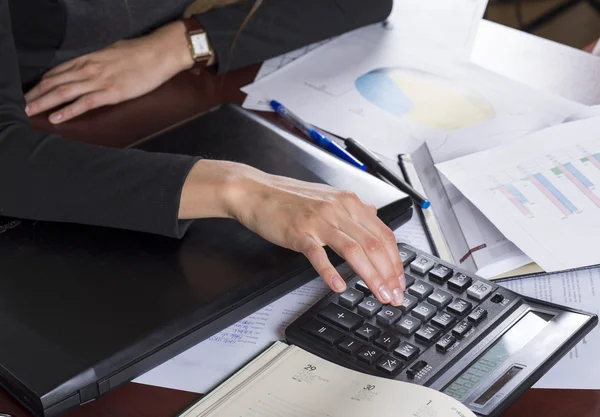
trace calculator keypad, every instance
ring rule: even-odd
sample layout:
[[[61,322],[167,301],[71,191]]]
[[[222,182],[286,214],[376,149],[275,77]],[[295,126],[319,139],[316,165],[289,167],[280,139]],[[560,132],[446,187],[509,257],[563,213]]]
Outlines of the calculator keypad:
[[[359,337],[367,341],[371,341],[377,338],[381,332],[382,331],[378,328],[374,326],[369,324],[366,324],[361,327],[355,332]]]
[[[402,316],[402,312],[398,309],[394,307],[388,305],[384,305],[381,310],[377,314],[377,323],[386,326],[391,326],[397,322],[400,318]]]
[[[340,295],[339,300],[339,304],[349,309],[354,309],[364,298],[364,293],[357,289],[349,288],[344,293]]]
[[[381,310],[382,305],[379,301],[372,297],[368,297],[361,302],[358,306],[358,312],[363,316],[367,318],[371,318]]]
[[[410,265],[410,269],[420,275],[424,275],[434,268],[435,263],[434,261],[424,256],[418,256]]]
[[[467,275],[463,273],[457,273],[448,282],[448,288],[461,293],[470,286],[472,282],[472,278]]]
[[[452,351],[466,343],[488,317],[488,311],[479,305],[495,293],[497,285],[455,270],[436,259],[401,246],[401,257],[405,266],[406,288],[403,304],[399,306],[383,305],[376,299],[363,281],[358,279],[350,280],[346,291],[340,294],[332,295],[329,302],[318,309],[316,316],[303,322],[301,329],[315,338],[337,350],[338,354],[370,368],[377,374],[394,378],[400,374],[409,379],[420,378],[437,364],[438,359],[431,362],[432,352],[442,358],[452,357]]]
[[[413,285],[409,287],[408,292],[422,301],[430,295],[434,290],[432,285],[422,280],[417,280]]]

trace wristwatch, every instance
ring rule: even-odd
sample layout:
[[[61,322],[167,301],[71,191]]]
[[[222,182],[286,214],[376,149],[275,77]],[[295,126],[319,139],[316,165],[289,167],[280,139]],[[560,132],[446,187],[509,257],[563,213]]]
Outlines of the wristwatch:
[[[191,70],[197,70],[213,63],[214,53],[211,47],[206,33],[197,19],[190,17],[183,20],[187,31],[187,35],[188,43],[191,55],[195,63]]]

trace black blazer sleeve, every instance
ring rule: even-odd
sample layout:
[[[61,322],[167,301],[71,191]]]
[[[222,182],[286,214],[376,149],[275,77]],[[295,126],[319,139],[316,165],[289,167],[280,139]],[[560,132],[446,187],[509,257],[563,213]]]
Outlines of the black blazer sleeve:
[[[391,11],[394,0],[265,0],[239,36],[231,54],[230,48],[235,35],[251,8],[254,0],[249,0],[241,3],[214,10],[195,16],[206,31],[218,60],[218,71],[221,73],[263,61],[314,42],[320,41],[366,25],[386,20]]]
[[[196,158],[186,156],[148,153],[136,150],[117,150],[70,141],[57,136],[32,130],[24,110],[25,103],[21,89],[8,5],[8,0],[0,0],[0,216],[89,224],[141,231],[179,237],[184,233],[187,222],[181,222],[177,219],[181,189],[188,173]]]

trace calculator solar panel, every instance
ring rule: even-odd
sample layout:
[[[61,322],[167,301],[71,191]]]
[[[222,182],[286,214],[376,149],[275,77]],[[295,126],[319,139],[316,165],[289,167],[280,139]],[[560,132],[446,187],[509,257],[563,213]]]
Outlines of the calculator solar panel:
[[[597,324],[597,316],[522,296],[407,245],[399,244],[399,251],[405,267],[406,291],[402,306],[382,305],[371,293],[366,284],[345,265],[339,269],[349,285],[342,294],[330,293],[286,329],[288,341],[320,356],[349,368],[375,375],[432,387],[457,399],[481,416],[497,416],[538,379]]]

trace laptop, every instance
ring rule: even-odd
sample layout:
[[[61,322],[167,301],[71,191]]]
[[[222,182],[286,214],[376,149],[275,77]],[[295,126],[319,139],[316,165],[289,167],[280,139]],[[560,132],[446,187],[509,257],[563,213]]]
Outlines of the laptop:
[[[0,327],[4,335],[0,347],[0,384],[36,416],[55,416],[97,398],[144,373],[316,277],[316,273],[302,255],[270,244],[231,219],[205,219],[195,221],[181,240],[135,232],[70,224],[49,223],[0,218]],[[268,172],[331,185],[356,192],[362,198],[378,207],[380,217],[394,228],[411,218],[412,206],[406,195],[380,180],[332,156],[309,143],[236,106],[225,105],[151,137],[136,146],[151,152],[174,152],[243,162]],[[336,264],[342,260],[331,255]]]

